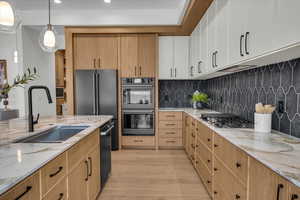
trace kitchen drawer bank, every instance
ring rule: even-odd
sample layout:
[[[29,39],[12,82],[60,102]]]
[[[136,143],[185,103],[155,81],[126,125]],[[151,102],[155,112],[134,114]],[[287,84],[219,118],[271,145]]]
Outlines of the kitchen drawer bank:
[[[0,134],[5,134],[10,137],[6,139],[7,143],[0,146],[0,200],[15,199],[63,199],[70,198],[71,192],[74,194],[78,191],[77,187],[80,187],[81,194],[71,199],[95,199],[100,190],[100,175],[99,166],[100,162],[99,143],[99,128],[113,118],[110,116],[65,116],[59,117],[45,118],[41,119],[39,124],[36,128],[35,134],[51,127],[62,124],[67,125],[87,125],[90,127],[62,143],[39,143],[34,144],[26,143],[11,143],[16,139],[28,136],[30,133],[26,132],[26,120],[19,119],[5,122],[0,125],[1,130]]]
[[[183,111],[186,117],[184,124],[187,124],[185,130],[185,141],[184,146],[190,159],[194,165],[196,170],[206,167],[205,174],[199,175],[206,178],[204,185],[208,185],[207,189],[215,199],[245,199],[245,191],[250,190],[249,200],[264,199],[264,200],[273,199],[271,195],[279,195],[279,199],[295,200],[299,198],[300,176],[300,139],[286,135],[275,131],[270,134],[255,133],[253,129],[238,129],[216,128],[205,122],[199,118],[202,113],[211,113],[216,112],[211,110],[198,110],[182,108],[178,109],[160,109],[160,111]],[[224,178],[229,181],[231,186],[238,185],[238,190],[234,191],[230,188],[225,188],[222,186]],[[269,178],[264,185],[259,177],[264,177],[267,172]],[[213,156],[209,155],[201,155],[202,150],[205,146],[205,152],[212,152]],[[265,188],[266,184],[271,186],[264,192],[258,190]],[[212,179],[213,184],[217,179],[219,183],[209,185],[210,181]],[[212,149],[207,142],[212,139]],[[213,161],[213,170],[211,170],[211,158]],[[191,125],[194,120],[197,125],[193,126]],[[247,189],[247,180],[251,184]],[[219,188],[227,191],[215,191]],[[260,198],[253,194],[261,194]],[[212,134],[214,136],[206,138]]]

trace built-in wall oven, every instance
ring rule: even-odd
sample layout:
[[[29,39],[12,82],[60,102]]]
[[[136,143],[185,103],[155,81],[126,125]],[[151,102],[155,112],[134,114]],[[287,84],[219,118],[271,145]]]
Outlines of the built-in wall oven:
[[[122,81],[123,101],[122,108],[123,117],[122,122],[123,129],[122,134],[126,136],[149,136],[154,135],[155,131],[155,114],[154,110],[155,100],[154,93],[155,95],[155,91],[154,82],[155,84],[154,78],[123,78]]]
[[[128,136],[150,136],[154,135],[155,131],[154,132],[155,118],[154,110],[124,110],[123,113],[123,135]]]
[[[154,79],[152,78],[125,78],[122,80],[123,100],[123,109],[154,109]]]

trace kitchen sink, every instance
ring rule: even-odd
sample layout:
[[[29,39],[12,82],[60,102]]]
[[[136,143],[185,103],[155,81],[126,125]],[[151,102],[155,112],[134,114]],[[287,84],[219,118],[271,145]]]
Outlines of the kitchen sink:
[[[38,134],[25,138],[18,140],[14,143],[60,143],[79,133],[89,127],[90,126],[57,126],[55,127],[50,129],[42,132]]]

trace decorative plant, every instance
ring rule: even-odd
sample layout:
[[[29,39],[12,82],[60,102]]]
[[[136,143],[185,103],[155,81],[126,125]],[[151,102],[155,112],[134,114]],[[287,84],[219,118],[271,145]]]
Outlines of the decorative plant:
[[[207,104],[209,101],[208,95],[206,93],[198,92],[199,93],[194,93],[192,97],[192,101],[195,102],[201,102]]]
[[[30,68],[28,68],[25,73],[21,75],[17,75],[13,82],[13,84],[10,84],[6,81],[3,86],[0,90],[0,102],[3,98],[4,100],[3,104],[7,109],[8,101],[8,95],[11,90],[15,88],[20,87],[24,88],[24,84],[25,85],[34,80],[37,78],[38,78],[38,76],[36,68],[33,69],[33,73]]]

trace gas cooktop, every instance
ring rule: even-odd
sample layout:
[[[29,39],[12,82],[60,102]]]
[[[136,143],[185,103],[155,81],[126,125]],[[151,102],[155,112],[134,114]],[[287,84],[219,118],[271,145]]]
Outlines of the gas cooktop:
[[[253,128],[254,126],[254,124],[253,123],[238,116],[232,114],[222,113],[217,113],[211,114],[203,114],[201,115],[201,119],[218,128]]]

